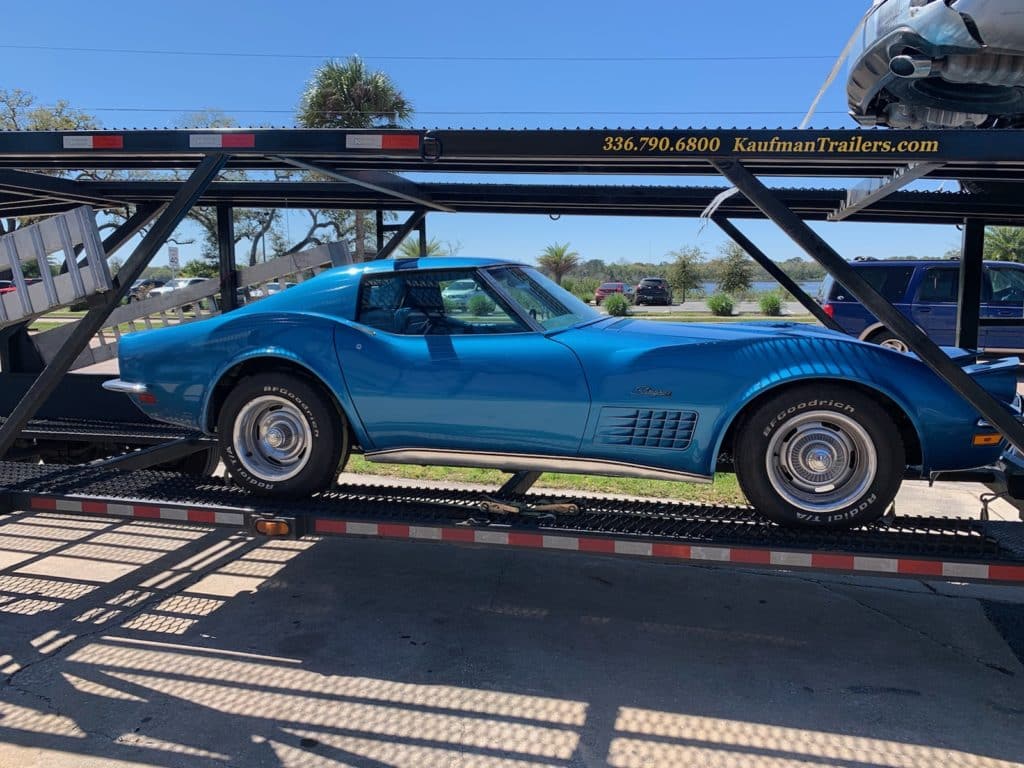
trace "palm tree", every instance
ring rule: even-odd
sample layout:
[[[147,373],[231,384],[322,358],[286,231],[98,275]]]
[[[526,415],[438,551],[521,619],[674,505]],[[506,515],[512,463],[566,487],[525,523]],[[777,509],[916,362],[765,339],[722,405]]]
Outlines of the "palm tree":
[[[548,273],[560,286],[563,277],[577,267],[580,262],[580,257],[577,252],[569,250],[569,243],[561,244],[555,243],[546,248],[538,259],[538,264],[542,271]]]
[[[448,247],[440,241],[435,238],[430,238],[426,244],[426,251],[421,253],[419,237],[412,236],[405,239],[398,248],[398,254],[404,258],[415,258],[435,256],[444,256],[453,255]]]
[[[307,85],[297,113],[297,121],[300,126],[310,128],[351,128],[396,127],[410,119],[413,113],[412,106],[385,72],[370,71],[357,55],[345,61],[329,60],[317,68]],[[355,212],[355,246],[357,262],[365,259],[366,224],[363,212]]]
[[[984,258],[989,260],[1004,261],[1024,262],[1024,229],[1004,226],[988,227],[985,235]]]

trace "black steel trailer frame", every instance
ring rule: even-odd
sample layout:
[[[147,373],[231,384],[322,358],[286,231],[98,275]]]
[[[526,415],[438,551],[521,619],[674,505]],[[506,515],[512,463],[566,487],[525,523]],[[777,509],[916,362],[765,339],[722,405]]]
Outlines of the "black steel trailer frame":
[[[60,431],[69,418],[57,389],[73,387],[68,370],[150,260],[194,206],[212,206],[217,212],[222,305],[231,310],[237,285],[231,217],[234,207],[316,207],[376,211],[379,258],[386,257],[414,229],[425,240],[425,218],[430,211],[649,216],[698,216],[724,188],[720,186],[613,184],[462,184],[437,174],[567,174],[648,177],[723,177],[741,193],[721,203],[711,218],[827,327],[835,323],[736,226],[735,219],[768,218],[843,285],[1004,436],[1013,449],[990,479],[1019,497],[1024,426],[867,283],[807,223],[828,220],[962,224],[963,253],[957,327],[958,345],[975,349],[981,325],[1012,322],[979,319],[984,226],[991,224],[1024,225],[1024,133],[1015,131],[902,131],[637,128],[533,131],[368,129],[346,130],[251,129],[0,133],[0,216],[44,216],[82,205],[125,212],[125,222],[105,243],[108,253],[146,230],[116,278],[114,290],[96,297],[56,354],[42,367],[23,326],[0,333],[0,358],[6,375],[19,374],[31,380],[0,427],[0,456],[29,435],[81,440],[82,424]],[[264,532],[359,533],[417,529],[427,506],[456,512],[458,524],[423,537],[480,543],[553,542],[550,548],[620,553],[693,552],[732,542],[737,530],[756,531],[755,539],[768,546],[783,533],[763,525],[749,527],[750,511],[736,508],[717,515],[712,534],[699,533],[707,515],[671,505],[630,507],[627,529],[632,538],[607,542],[600,521],[563,512],[568,500],[555,501],[553,514],[522,495],[537,476],[516,476],[495,499],[447,498],[426,490],[369,494],[383,518],[367,517],[365,502],[352,517],[353,494],[317,499],[312,506],[275,504],[273,513],[252,499],[225,501],[219,485],[204,507],[192,502],[215,481],[178,475],[139,487],[147,467],[210,447],[199,435],[166,435],[127,442],[152,448],[90,465],[27,471],[25,462],[0,461],[0,503],[7,509],[35,509],[152,516],[152,510],[170,509],[169,520],[209,522],[217,517]],[[908,572],[932,576],[1021,580],[1024,552],[1016,541],[1018,527],[960,521],[939,525],[956,543],[980,536],[996,548],[983,555],[954,547],[943,565],[908,565]],[[868,556],[896,523],[892,520],[859,534],[817,534],[778,549],[760,547],[723,561],[795,567],[838,567]],[[791,178],[878,179],[869,189],[773,188],[761,181],[766,176]],[[957,184],[957,192],[905,191],[904,186],[923,177]],[[141,169],[168,174],[156,179],[119,178],[117,173]],[[932,532],[937,524],[924,518],[899,518],[904,526]],[[128,437],[123,424],[91,425],[92,432]],[[223,179],[225,170],[264,172],[248,182]],[[106,180],[68,178],[76,170],[111,172]],[[409,212],[403,223],[385,224],[384,211]],[[916,553],[908,536],[891,551],[900,556]],[[696,524],[667,528],[658,521],[694,518]],[[511,507],[518,511],[512,523],[494,512]],[[57,418],[34,418],[45,405]],[[563,538],[563,529],[576,533],[576,545]]]

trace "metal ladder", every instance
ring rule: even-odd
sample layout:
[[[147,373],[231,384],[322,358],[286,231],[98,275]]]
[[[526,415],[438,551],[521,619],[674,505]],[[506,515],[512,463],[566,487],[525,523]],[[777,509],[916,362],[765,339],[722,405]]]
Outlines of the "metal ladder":
[[[0,295],[0,328],[34,318],[53,310],[79,303],[88,296],[109,291],[113,286],[104,250],[92,209],[86,205],[0,236],[0,269],[10,269],[15,290]],[[51,273],[49,256],[62,253],[67,272],[56,276]],[[22,265],[35,262],[39,266],[40,279],[38,283],[28,284]],[[84,264],[79,263],[84,256]]]

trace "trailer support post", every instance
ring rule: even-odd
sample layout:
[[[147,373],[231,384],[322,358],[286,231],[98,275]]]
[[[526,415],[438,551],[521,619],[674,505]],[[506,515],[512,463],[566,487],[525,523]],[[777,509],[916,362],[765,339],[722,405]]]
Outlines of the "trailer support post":
[[[237,308],[238,304],[237,291],[238,287],[238,277],[235,253],[235,238],[233,216],[233,206],[222,204],[216,207],[217,236],[218,246],[221,304],[221,311],[230,311]]]
[[[978,219],[966,219],[963,230],[962,255],[959,279],[956,330],[956,346],[964,348],[973,349],[979,347],[979,333],[985,230],[985,222]]]
[[[112,312],[120,303],[134,282],[227,162],[227,155],[217,153],[209,155],[200,163],[180,189],[118,273],[112,291],[91,298],[92,305],[23,397],[0,429],[0,456],[6,454],[28,422],[53,392],[68,370]]]
[[[409,217],[395,232],[387,243],[378,252],[376,256],[378,260],[388,258],[397,248],[400,244],[420,223],[426,217],[426,209],[418,209],[411,213]]]
[[[931,368],[1019,450],[1024,451],[1024,426],[1016,421],[1008,410],[987,392],[955,363],[913,323],[884,298],[803,220],[778,199],[765,185],[736,160],[716,160],[711,163],[724,176],[801,248],[824,267],[887,327],[907,343],[909,349]]]

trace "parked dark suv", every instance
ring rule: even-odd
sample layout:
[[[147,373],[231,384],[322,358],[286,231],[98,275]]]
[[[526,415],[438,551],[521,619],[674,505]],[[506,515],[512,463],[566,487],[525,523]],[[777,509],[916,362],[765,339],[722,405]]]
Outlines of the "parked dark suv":
[[[959,263],[951,260],[922,260],[876,261],[867,260],[850,263],[871,285],[939,345],[954,345],[959,277]],[[817,296],[826,313],[835,319],[846,331],[863,339],[906,352],[906,344],[890,332],[840,284],[827,276]],[[981,318],[1024,318],[1024,264],[985,261],[982,284]],[[984,327],[980,329],[979,347],[995,351],[1018,351],[1024,349],[1024,327]]]
[[[667,280],[663,278],[649,277],[641,280],[636,288],[634,302],[638,305],[648,304],[653,305],[663,305],[668,306],[672,304],[672,292]]]

